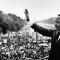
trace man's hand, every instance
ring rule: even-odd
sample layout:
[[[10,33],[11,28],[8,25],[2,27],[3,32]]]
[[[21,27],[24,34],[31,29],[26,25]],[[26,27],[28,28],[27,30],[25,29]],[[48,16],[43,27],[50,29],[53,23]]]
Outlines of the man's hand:
[[[35,22],[31,21],[26,24],[31,27],[34,23],[35,25]]]

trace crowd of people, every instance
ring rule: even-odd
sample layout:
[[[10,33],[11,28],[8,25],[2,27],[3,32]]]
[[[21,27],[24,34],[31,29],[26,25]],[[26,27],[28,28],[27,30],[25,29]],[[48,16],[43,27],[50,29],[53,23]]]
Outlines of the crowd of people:
[[[18,59],[25,60],[37,60],[42,59],[40,60],[44,59],[45,60],[46,59],[47,60],[49,56],[50,46],[51,42],[49,42],[50,40],[49,39],[44,41],[44,39],[42,42],[42,39],[40,39],[37,41],[36,42],[34,41],[35,39],[33,36],[35,33],[35,32],[33,32],[34,34],[32,35],[30,35],[30,32],[25,32],[23,31],[19,32],[21,31],[17,32],[12,32],[11,34],[11,32],[8,34],[2,35],[4,34],[0,34],[0,59],[5,60],[3,59],[9,60],[13,59],[14,60],[18,60],[16,59],[20,60]],[[45,41],[46,41],[46,42],[45,43]]]

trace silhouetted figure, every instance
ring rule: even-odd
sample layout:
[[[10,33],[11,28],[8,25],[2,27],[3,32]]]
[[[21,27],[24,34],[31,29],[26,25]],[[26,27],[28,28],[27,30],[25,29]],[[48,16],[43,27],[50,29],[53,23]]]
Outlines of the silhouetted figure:
[[[46,29],[40,26],[35,23],[30,27],[32,28],[36,31],[45,36],[51,37],[52,41],[51,39],[51,49],[49,55],[49,59],[47,60],[60,60],[60,40],[58,40],[58,38],[60,34],[60,16],[58,16],[58,18],[56,20],[56,26],[55,24],[56,29],[54,30],[50,29]]]

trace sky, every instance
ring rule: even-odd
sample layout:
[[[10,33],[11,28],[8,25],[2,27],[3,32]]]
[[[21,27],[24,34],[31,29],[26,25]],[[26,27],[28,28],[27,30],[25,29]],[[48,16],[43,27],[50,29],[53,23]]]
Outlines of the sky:
[[[25,18],[25,14],[24,13],[25,9],[28,9],[29,13],[30,20],[33,21],[37,21],[47,19],[51,17],[53,17],[57,16],[60,12],[60,0],[0,0],[0,10],[6,13],[12,13],[17,15],[24,19]]]

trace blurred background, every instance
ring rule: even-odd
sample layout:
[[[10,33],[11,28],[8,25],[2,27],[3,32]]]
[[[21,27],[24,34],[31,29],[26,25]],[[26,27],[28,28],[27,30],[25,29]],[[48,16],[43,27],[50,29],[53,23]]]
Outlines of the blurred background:
[[[0,0],[0,10],[1,10],[8,13],[11,12],[9,13],[13,13],[19,16],[24,19],[25,18],[24,11],[26,9],[30,10],[29,11],[29,13],[30,15],[29,14],[30,18],[31,21],[43,20],[48,18],[57,16],[60,12],[60,2],[59,4],[60,0]]]

